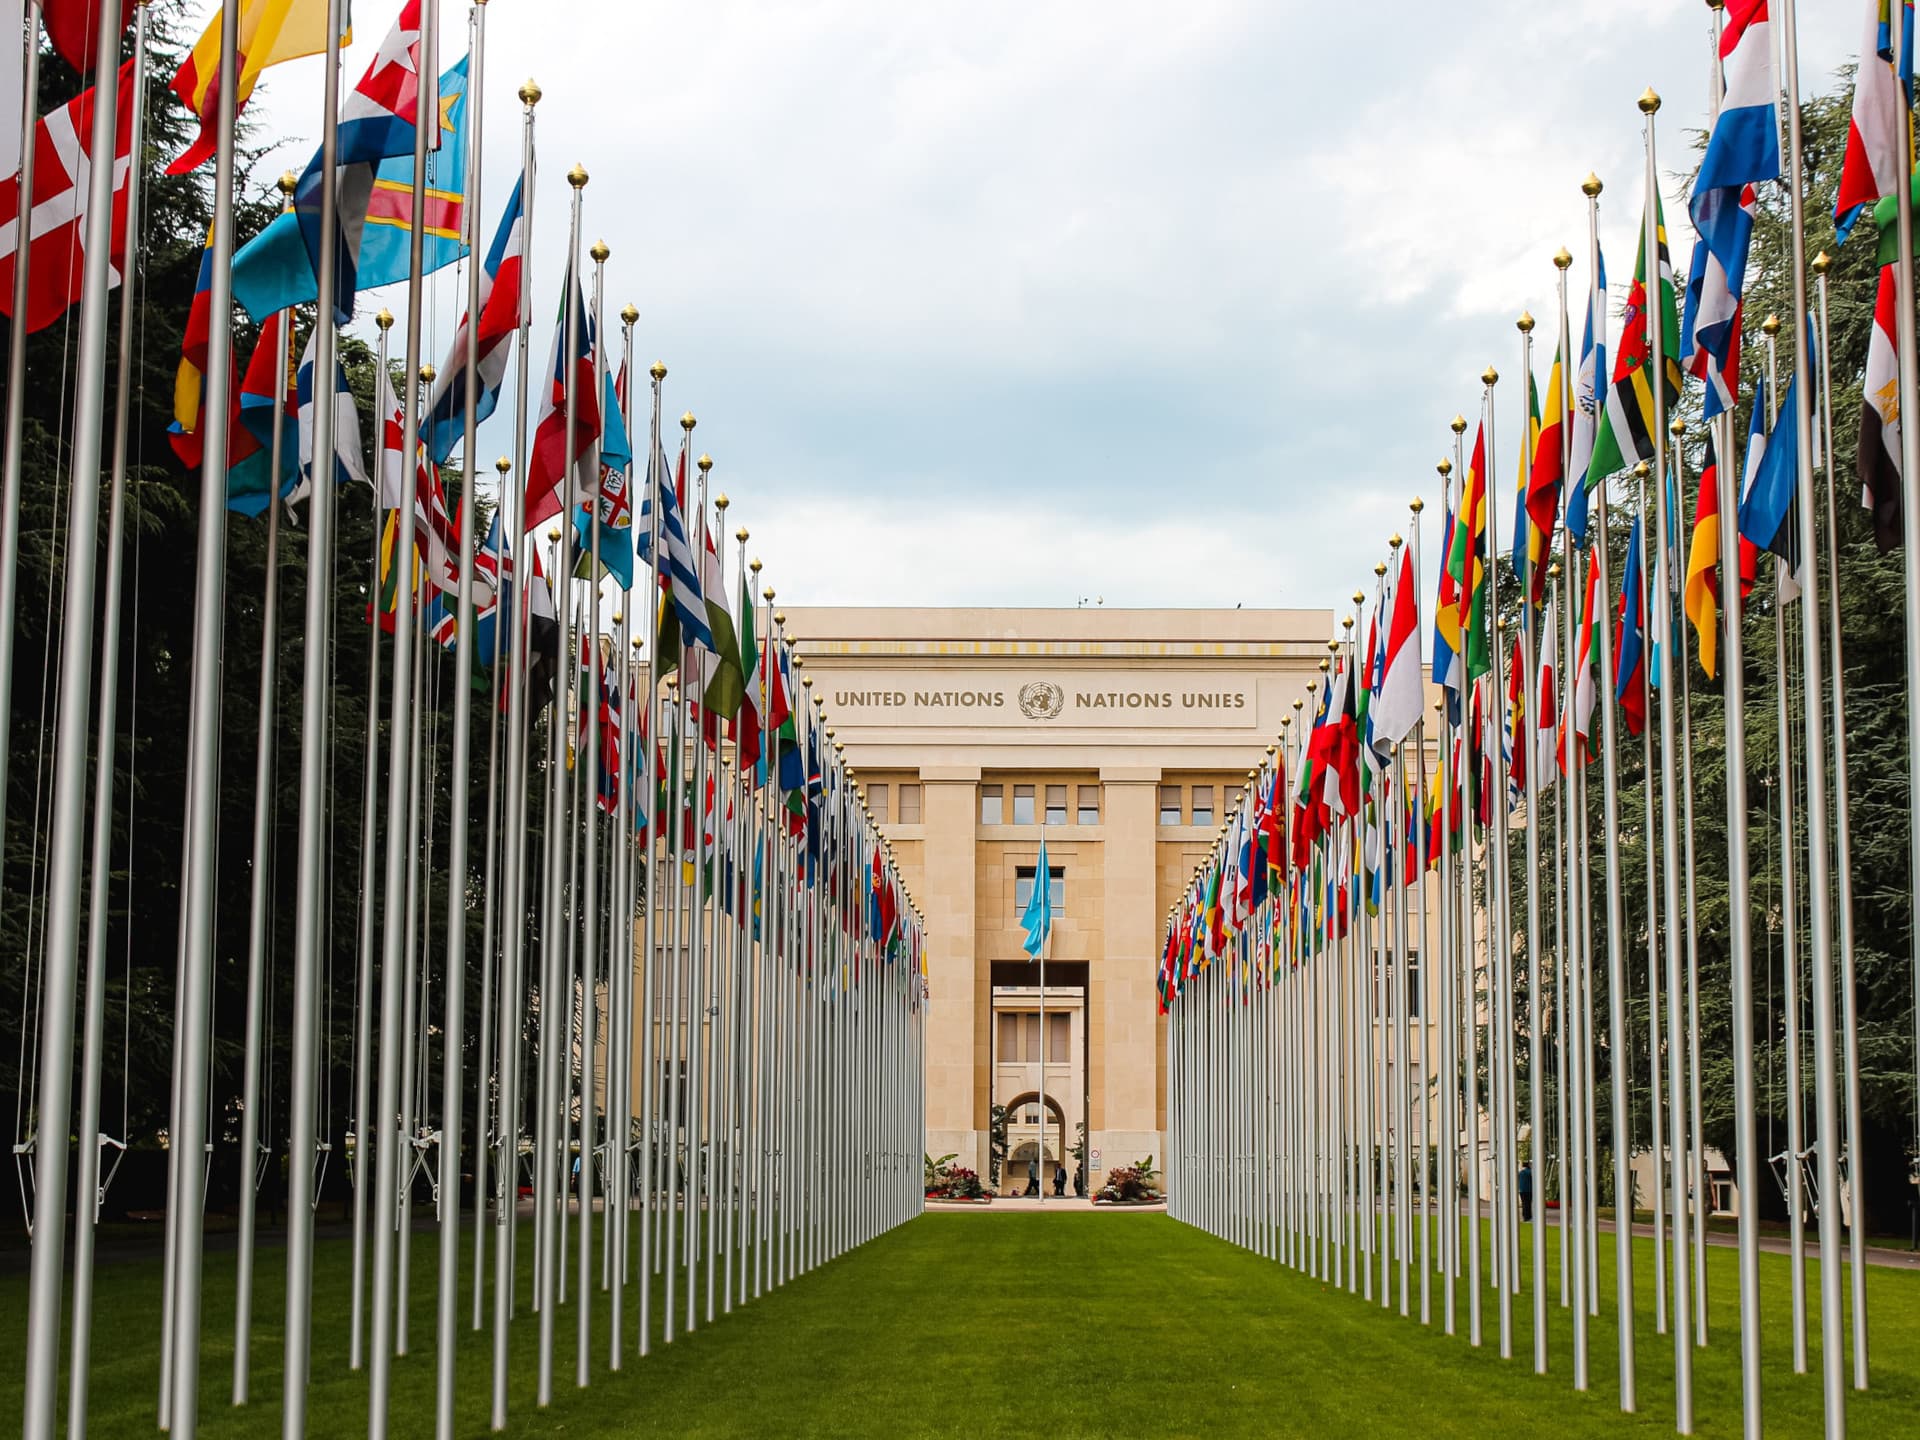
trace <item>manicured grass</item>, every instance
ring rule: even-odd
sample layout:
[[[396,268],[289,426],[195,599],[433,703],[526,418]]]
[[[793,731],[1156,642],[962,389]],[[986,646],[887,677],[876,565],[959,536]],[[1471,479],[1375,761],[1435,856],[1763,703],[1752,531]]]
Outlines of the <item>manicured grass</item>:
[[[1672,1433],[1672,1338],[1653,1334],[1650,1244],[1640,1242],[1640,1413],[1617,1411],[1609,1236],[1602,1236],[1603,1313],[1593,1326],[1593,1390],[1572,1392],[1570,1315],[1557,1306],[1557,1270],[1550,1259],[1551,1374],[1532,1374],[1529,1297],[1515,1299],[1513,1360],[1500,1359],[1493,1295],[1486,1295],[1486,1344],[1476,1351],[1460,1337],[1441,1335],[1437,1276],[1432,1330],[1156,1214],[930,1214],[638,1361],[630,1352],[619,1376],[605,1370],[605,1301],[596,1290],[593,1385],[574,1388],[575,1307],[557,1312],[554,1405],[542,1411],[532,1403],[538,1320],[523,1307],[513,1327],[510,1433],[532,1435],[795,1436],[1274,1436]],[[103,1263],[99,1281],[91,1429],[97,1435],[152,1436],[160,1263],[145,1257]],[[254,1406],[230,1409],[232,1253],[209,1255],[202,1432],[211,1436],[278,1434],[282,1252],[263,1248],[256,1306]],[[1847,1397],[1852,1435],[1920,1434],[1920,1273],[1870,1269],[1874,1389]],[[347,1371],[347,1247],[332,1240],[320,1246],[310,1434],[365,1433],[366,1377]],[[1791,1374],[1785,1257],[1764,1255],[1768,1433],[1819,1433],[1817,1318],[1812,1375]],[[1695,1355],[1698,1434],[1737,1434],[1739,1389],[1732,1250],[1710,1251],[1713,1345]],[[413,1353],[394,1364],[393,1434],[409,1438],[432,1433],[432,1236],[414,1242]],[[458,1431],[483,1434],[488,1414],[490,1339],[460,1327]],[[25,1277],[0,1278],[0,1351],[23,1353]],[[17,1426],[21,1383],[17,1364],[0,1373],[0,1433]]]

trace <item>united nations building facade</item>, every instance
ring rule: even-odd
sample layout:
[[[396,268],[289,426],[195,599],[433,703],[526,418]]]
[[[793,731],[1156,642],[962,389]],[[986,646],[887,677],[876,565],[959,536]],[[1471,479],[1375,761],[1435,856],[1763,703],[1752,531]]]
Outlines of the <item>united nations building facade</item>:
[[[929,983],[927,1143],[934,1156],[952,1153],[987,1180],[994,1107],[1006,1107],[1008,1162],[997,1190],[1024,1188],[1033,1159],[1048,1180],[1063,1167],[1071,1188],[1084,1159],[1089,1194],[1108,1169],[1151,1156],[1164,1163],[1164,1027],[1157,1018],[1155,983],[1166,913],[1240,798],[1247,776],[1317,673],[1336,623],[1328,610],[1065,610],[792,608],[785,625],[927,922]],[[1056,918],[1043,995],[1018,922],[1032,885],[1049,884]],[[1035,874],[1044,836],[1049,876]]]

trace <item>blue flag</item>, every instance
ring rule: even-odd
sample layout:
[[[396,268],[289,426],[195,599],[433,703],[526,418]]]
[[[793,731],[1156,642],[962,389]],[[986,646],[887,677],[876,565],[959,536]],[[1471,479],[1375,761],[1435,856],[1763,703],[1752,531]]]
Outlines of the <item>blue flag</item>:
[[[1023,947],[1031,958],[1038,958],[1044,949],[1051,930],[1052,916],[1050,874],[1044,835],[1041,840],[1033,884],[1027,904],[1021,916],[1021,923],[1026,932]]]

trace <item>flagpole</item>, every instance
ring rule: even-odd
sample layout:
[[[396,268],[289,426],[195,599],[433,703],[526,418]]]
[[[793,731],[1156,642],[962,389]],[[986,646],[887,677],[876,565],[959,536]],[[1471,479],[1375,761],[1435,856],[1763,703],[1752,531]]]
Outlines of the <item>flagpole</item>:
[[[492,1165],[492,1151],[507,1121],[506,1056],[495,1049],[496,1005],[506,1007],[510,995],[503,943],[507,916],[502,889],[506,859],[504,848],[512,829],[500,825],[500,713],[502,699],[502,633],[511,623],[507,589],[509,574],[512,459],[503,455],[497,461],[495,528],[501,540],[494,558],[493,600],[494,626],[489,660],[487,798],[484,826],[485,850],[482,890],[482,994],[478,1023],[479,1052],[475,1076],[474,1232],[471,1330],[477,1334],[484,1328],[486,1237],[491,1188],[512,1175],[506,1164]]]
[[[619,857],[615,893],[616,918],[610,935],[609,978],[619,989],[610,1009],[618,1024],[610,1029],[610,1058],[616,1062],[617,1078],[611,1070],[608,1091],[613,1118],[609,1126],[610,1196],[618,1196],[618,1205],[608,1204],[612,1261],[609,1306],[609,1371],[622,1369],[624,1338],[624,1290],[629,1264],[628,1238],[632,1211],[631,1161],[634,941],[634,841],[632,772],[637,757],[651,779],[650,756],[636,737],[634,683],[640,643],[632,612],[634,597],[630,592],[623,605],[627,611],[619,679],[621,752],[619,768],[614,853]],[[632,455],[632,392],[633,330],[640,313],[631,303],[622,309],[622,424],[628,438],[629,457],[626,484],[630,509],[634,467]]]
[[[1827,562],[1835,583],[1827,607],[1830,646],[1833,656],[1835,832],[1841,1019],[1844,1036],[1844,1109],[1848,1190],[1853,1208],[1848,1234],[1853,1387],[1862,1391],[1869,1385],[1862,1181],[1864,1153],[1859,1077],[1856,978],[1854,952],[1850,790],[1845,711],[1845,680],[1838,587],[1839,562],[1829,349],[1827,280],[1830,258],[1823,250],[1813,261],[1819,291],[1819,371],[1821,386],[1821,452],[1826,462]]]
[[[463,1128],[463,1094],[469,817],[471,786],[471,705],[473,668],[475,509],[480,471],[477,448],[478,335],[482,265],[476,243],[482,191],[482,107],[485,69],[485,3],[471,7],[468,91],[471,106],[468,169],[463,215],[468,218],[467,312],[462,453],[466,480],[460,507],[453,730],[451,747],[444,994],[438,1296],[436,1320],[436,1440],[451,1440],[454,1430],[456,1318],[460,1272],[460,1183]],[[475,1235],[484,1230],[484,1193],[479,1181],[486,1138],[484,1106],[475,1107]],[[491,967],[491,953],[482,951],[482,970]],[[484,1004],[479,1029],[487,1033]],[[476,1271],[475,1307],[480,1303]]]
[[[1424,809],[1427,790],[1425,706],[1417,710],[1412,736],[1415,755],[1416,779],[1411,812],[1414,820],[1415,898],[1415,927],[1420,963],[1416,985],[1409,988],[1410,1003],[1418,1003],[1420,1078],[1417,1138],[1419,1196],[1419,1263],[1421,1271],[1421,1324],[1431,1325],[1431,1280],[1434,1262],[1432,1225],[1436,1218],[1433,1191],[1433,1113],[1431,1077],[1433,1069],[1432,1020],[1429,1012],[1433,956],[1429,947],[1428,882],[1428,831]],[[1417,496],[1410,504],[1409,538],[1415,617],[1414,637],[1407,643],[1418,645],[1422,563],[1421,517],[1425,502]],[[1397,809],[1394,816],[1395,829],[1400,830],[1401,817]],[[1404,885],[1404,858],[1398,868]],[[1403,832],[1399,837],[1403,847],[1408,843]]]
[[[1844,1434],[1846,1398],[1845,1359],[1841,1334],[1841,1288],[1839,1207],[1839,1098],[1836,1082],[1836,1027],[1829,855],[1826,822],[1828,811],[1825,720],[1819,698],[1823,681],[1823,663],[1817,624],[1820,573],[1813,503],[1810,388],[1805,382],[1794,386],[1798,435],[1798,539],[1807,572],[1802,587],[1806,610],[1802,628],[1805,752],[1807,759],[1811,962],[1813,970],[1814,1066],[1819,1143],[1816,1163],[1821,1194],[1829,1199],[1816,1215],[1824,1264],[1820,1268],[1825,1433],[1834,1438]],[[1796,318],[1807,315],[1802,131],[1795,0],[1783,0],[1785,83],[1788,100],[1793,293]],[[1804,350],[1804,319],[1797,318],[1797,352]]]
[[[657,1082],[655,998],[658,987],[657,922],[662,876],[655,843],[662,833],[662,800],[656,780],[656,747],[665,744],[665,723],[657,700],[661,674],[659,642],[659,577],[663,564],[661,545],[662,485],[669,483],[661,464],[661,387],[668,370],[658,360],[651,366],[652,406],[649,435],[647,515],[650,563],[656,573],[642,582],[646,593],[646,639],[649,649],[645,675],[647,720],[642,762],[646,817],[641,848],[641,879],[643,884],[641,1090],[641,1200],[639,1309],[637,1325],[637,1354],[644,1359],[650,1349],[657,1135],[655,1102]]]
[[[493,1362],[490,1425],[496,1431],[506,1426],[509,1347],[508,1327],[514,1304],[520,1150],[524,1122],[521,1077],[525,1046],[528,831],[527,758],[532,718],[528,713],[527,668],[537,549],[526,533],[524,487],[527,477],[527,415],[531,298],[531,205],[522,211],[520,287],[516,302],[514,456],[501,475],[502,543],[500,596],[506,600],[508,659],[507,682],[506,842],[511,848],[503,857],[505,892],[502,905],[501,997],[497,1020],[500,1073],[496,1100],[499,1186],[495,1221]],[[515,92],[523,107],[521,183],[524,195],[534,190],[534,110],[543,92],[530,78]],[[512,592],[506,589],[506,566],[516,553]],[[520,478],[510,486],[509,473]]]
[[[8,765],[11,748],[11,710],[18,583],[19,510],[24,458],[27,326],[18,317],[9,327],[7,407],[3,458],[0,462],[0,840],[4,838],[9,783]],[[22,35],[24,70],[24,109],[17,183],[22,209],[31,215],[35,183],[40,61],[39,26],[44,0],[27,0]],[[16,244],[11,316],[25,317],[29,304],[31,242]]]
[[[137,168],[129,179],[124,233],[125,262],[118,319],[117,374],[105,581],[103,585],[100,694],[96,750],[80,1109],[77,1137],[68,1422],[70,1436],[84,1437],[89,1396],[95,1242],[101,1198],[100,1114],[106,995],[106,952],[113,830],[124,537],[125,494],[132,389],[132,324],[140,269],[141,181]],[[133,98],[129,155],[140,156],[144,143],[148,13],[146,0],[142,0],[135,12]],[[275,409],[274,474],[279,475],[279,408]],[[28,123],[23,150],[32,148],[35,126]],[[16,252],[16,266],[25,272],[25,247]],[[20,193],[30,205],[31,186],[27,176]],[[6,519],[9,546],[13,537],[13,516]],[[36,56],[29,64],[37,64],[37,38],[26,47]],[[8,743],[5,727],[0,724],[0,749]],[[127,1136],[108,1141],[124,1151]],[[14,333],[24,335],[24,324],[16,324]],[[275,394],[284,403],[284,383]],[[0,794],[4,794],[4,773],[0,770]]]
[[[1895,190],[1897,198],[1896,327],[1898,362],[1898,414],[1903,418],[1920,415],[1920,362],[1916,361],[1914,227],[1911,187],[1905,180],[1915,166],[1914,138],[1910,121],[1899,126],[1900,162]],[[1908,495],[1902,502],[1904,630],[1907,701],[1907,745],[1911,767],[1920,768],[1920,509]],[[1912,1036],[1915,1088],[1920,1093],[1920,925],[1911,927],[1909,945],[1912,993]],[[1920,812],[1920,784],[1909,784],[1909,892],[1920,896]],[[1920,424],[1900,424],[1901,477],[1908,488],[1920,474]],[[1905,6],[1890,6],[1891,48],[1896,60],[1905,54]],[[1920,1152],[1920,1106],[1915,1109],[1914,1149]],[[0,605],[0,633],[11,627],[10,611]],[[5,685],[5,653],[0,653],[0,685]],[[1903,114],[1910,112],[1911,94],[1904,96]],[[9,445],[17,426],[9,422]],[[1911,89],[1903,77],[1902,90]],[[10,483],[18,483],[10,470]]]
[[[382,1440],[386,1433],[395,1341],[395,1215],[400,1205],[403,1163],[410,1157],[411,1137],[400,1131],[402,1052],[412,1037],[400,1034],[404,956],[412,944],[405,900],[413,857],[410,786],[413,769],[413,699],[414,645],[419,619],[416,609],[412,500],[402,492],[402,518],[396,543],[396,617],[390,736],[392,755],[388,786],[388,845],[386,861],[377,1121],[372,1342],[368,1423],[370,1440]],[[403,366],[402,439],[409,464],[418,415],[426,172],[429,136],[438,121],[437,82],[419,85],[415,109],[407,325]],[[438,76],[438,0],[422,0],[419,65],[422,77]]]
[[[1570,779],[1563,773],[1555,800],[1554,953],[1556,1038],[1555,1052],[1556,1130],[1559,1148],[1556,1185],[1560,1200],[1560,1304],[1563,1309],[1569,1306],[1572,1228],[1569,1222],[1579,1211],[1571,1196],[1572,1177],[1579,1172],[1569,1157],[1569,1124],[1578,1116],[1578,1102],[1569,1098],[1568,951],[1571,880],[1570,841],[1574,823]],[[1573,409],[1569,378],[1578,369],[1572,353],[1567,281],[1573,255],[1563,246],[1556,252],[1557,352],[1561,358],[1560,379],[1555,398],[1562,419],[1558,438],[1562,501],[1570,480]],[[1559,676],[1557,703],[1571,692],[1573,637],[1578,623],[1569,612],[1565,574],[1572,567],[1550,562],[1549,577],[1568,638],[1562,653],[1551,657]],[[1584,1334],[1576,1335],[1575,1389],[1585,1388]],[[1546,536],[1543,559],[1551,558],[1553,534]],[[1559,732],[1559,715],[1547,717]]]

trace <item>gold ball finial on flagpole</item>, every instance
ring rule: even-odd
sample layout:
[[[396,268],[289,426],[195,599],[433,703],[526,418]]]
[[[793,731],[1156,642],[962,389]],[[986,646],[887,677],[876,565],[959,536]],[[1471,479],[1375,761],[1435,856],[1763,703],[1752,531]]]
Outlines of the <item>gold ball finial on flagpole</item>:
[[[419,376],[422,382],[429,385],[433,384],[436,374],[435,367],[430,363],[423,363],[419,370]]]
[[[1400,533],[1397,532],[1390,537],[1390,548],[1396,551],[1405,543],[1404,538]]]
[[[1642,113],[1650,116],[1656,113],[1661,105],[1661,97],[1649,86],[1638,99],[1637,104]]]
[[[623,307],[620,313],[620,317],[625,327],[630,328],[636,324],[639,317],[639,312],[636,306],[630,303]]]
[[[595,241],[590,248],[589,254],[596,263],[604,264],[610,256],[610,249],[604,240],[600,239]]]
[[[1686,431],[1686,421],[1681,415],[1674,415],[1669,428],[1672,435],[1678,438],[1684,435]]]
[[[1705,0],[1709,8],[1718,11],[1724,7],[1724,0]]]
[[[730,500],[723,491],[716,496],[715,501],[716,508],[723,513],[730,505]],[[703,455],[701,469],[706,470],[710,468],[710,461]]]
[[[1416,495],[1410,504],[1410,510],[1416,516],[1422,513],[1424,509],[1424,500],[1420,497]]]
[[[1590,171],[1581,184],[1582,193],[1590,199],[1597,198],[1603,191],[1603,183],[1596,174]]]
[[[661,361],[656,360],[650,368],[649,373],[656,384],[664,380],[668,372],[667,366]]]
[[[1563,246],[1556,253],[1553,258],[1553,263],[1558,270],[1567,271],[1573,262],[1573,255]]]
[[[511,472],[513,463],[509,457],[501,456],[495,463],[495,468],[503,478]]]
[[[282,173],[278,180],[278,187],[285,196],[292,197],[298,185],[298,176],[290,170]]]
[[[1484,385],[1490,388],[1497,384],[1499,376],[1496,368],[1490,365],[1483,372],[1481,378]]]
[[[568,184],[577,191],[585,187],[589,179],[588,173],[581,164],[575,163],[567,173]]]
[[[704,474],[710,472],[713,466],[713,462],[709,454],[703,453],[696,462],[697,468]]]
[[[391,311],[383,307],[375,316],[375,325],[382,331],[390,330],[395,322],[395,318]]]
[[[736,541],[744,545],[750,537],[749,530],[745,527],[741,527],[735,533]]]
[[[1323,659],[1318,662],[1318,668],[1322,674],[1328,673],[1330,669],[1330,661]],[[1338,646],[1338,642],[1329,642],[1331,647],[1337,650]]]
[[[1453,466],[1450,458],[1444,457],[1436,464],[1436,470],[1444,480],[1452,474]]]
[[[610,617],[613,624],[618,625],[622,623],[624,617],[621,611],[616,610],[612,612]]]
[[[1560,564],[1557,561],[1550,564],[1548,574],[1550,578],[1558,578],[1562,572]]]
[[[542,97],[543,91],[534,79],[530,78],[521,84],[517,92],[518,97],[524,105],[530,108],[536,105]]]
[[[1377,578],[1383,578],[1387,572],[1387,565],[1383,562],[1377,562],[1373,571]],[[1398,542],[1397,537],[1389,543],[1397,547]]]
[[[680,420],[680,424],[683,431],[690,433],[695,427],[697,423],[692,411],[684,412]]]
[[[552,526],[547,533],[547,537],[550,542],[557,543],[561,536],[561,529],[557,526]]]
[[[762,564],[759,558],[755,556],[750,563],[749,568],[752,573],[757,576],[762,568]]]
[[[1464,416],[1456,414],[1450,423],[1450,428],[1455,435],[1462,435],[1468,426]]]
[[[1303,708],[1303,701],[1296,697],[1292,704],[1292,708],[1297,712]],[[1283,724],[1287,722],[1283,719]]]
[[[787,617],[784,612],[776,612],[773,617],[775,624],[784,626]],[[773,596],[773,592],[770,586],[766,593],[767,600],[771,603]]]
[[[1536,323],[1535,319],[1530,312],[1523,309],[1516,322],[1517,327],[1523,335],[1531,333],[1535,327]]]
[[[1770,313],[1764,319],[1761,326],[1763,333],[1769,337],[1776,336],[1781,328],[1781,321],[1776,313]]]
[[[1265,749],[1266,755],[1270,758],[1274,757],[1277,752],[1277,747],[1273,744],[1268,744]],[[1284,726],[1287,722],[1284,716],[1281,724]]]
[[[1632,472],[1636,480],[1644,481],[1650,474],[1650,465],[1644,460],[1637,463]]]
[[[1831,265],[1831,257],[1823,248],[1814,258],[1811,263],[1811,267],[1816,276],[1826,275]]]
[[[1363,604],[1365,600],[1365,596],[1363,591],[1357,589],[1352,596],[1352,603],[1357,606]]]
[[[801,683],[804,688],[810,691],[814,683],[812,676],[803,676]]]

